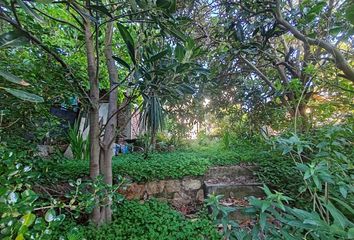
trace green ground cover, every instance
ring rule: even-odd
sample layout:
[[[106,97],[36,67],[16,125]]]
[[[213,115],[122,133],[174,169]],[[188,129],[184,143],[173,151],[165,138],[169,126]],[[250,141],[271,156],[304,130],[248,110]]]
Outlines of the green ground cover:
[[[62,228],[55,232],[52,239],[60,239],[61,236],[65,239],[108,240],[132,239],[147,240],[165,239],[184,240],[186,239],[191,240],[208,239],[212,240],[221,239],[221,235],[217,232],[215,227],[209,219],[204,216],[191,220],[184,218],[183,215],[173,209],[165,203],[154,200],[150,200],[143,204],[136,201],[126,201],[115,209],[114,218],[112,224],[104,226],[98,229],[91,226],[80,226],[73,223],[59,226]],[[61,235],[65,232],[65,236]]]
[[[142,154],[137,153],[121,155],[113,158],[113,175],[129,176],[132,180],[141,182],[154,180],[167,179],[177,179],[186,176],[199,176],[204,174],[211,166],[221,166],[241,163],[257,163],[270,158],[269,152],[263,151],[259,147],[255,147],[249,144],[243,144],[231,150],[225,150],[217,147],[211,148],[204,148],[184,150],[179,150],[174,152],[156,153],[150,154],[148,158],[144,159]],[[42,169],[50,174],[53,174],[53,178],[61,180],[70,179],[87,176],[89,169],[89,165],[88,161],[76,160],[60,160],[55,162],[47,161],[45,164],[41,163]],[[45,169],[52,169],[56,171],[48,171]]]
[[[144,159],[143,154],[139,153],[120,155],[113,158],[113,174],[116,179],[119,176],[128,176],[133,181],[142,182],[166,179],[179,179],[186,176],[201,176],[205,174],[211,166],[223,166],[244,163],[257,164],[259,167],[255,173],[262,182],[293,197],[297,192],[298,186],[302,182],[294,165],[290,159],[284,157],[278,152],[270,150],[269,146],[262,144],[239,143],[227,150],[217,145],[213,147],[209,146],[202,146],[171,152],[156,153],[150,154],[148,158]],[[46,178],[41,178],[40,181],[56,183],[70,179],[84,178],[88,176],[89,170],[89,165],[88,161],[78,160],[59,159],[45,161],[39,160],[37,168],[40,168],[41,175],[46,175]]]

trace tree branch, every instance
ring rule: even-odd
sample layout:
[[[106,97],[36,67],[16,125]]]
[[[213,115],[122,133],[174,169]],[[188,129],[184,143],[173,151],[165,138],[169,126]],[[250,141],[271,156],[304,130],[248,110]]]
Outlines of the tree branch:
[[[266,83],[268,86],[272,88],[272,90],[275,90],[276,89],[274,85],[270,80],[270,79],[263,74],[256,66],[240,55],[239,54],[239,58],[247,64],[250,68],[256,72],[258,76],[262,78]]]
[[[277,0],[276,4],[275,13],[276,20],[277,20],[279,24],[280,24],[290,31],[296,38],[310,45],[315,45],[320,47],[324,49],[335,58],[335,63],[337,67],[338,68],[343,71],[344,74],[347,79],[353,82],[354,82],[354,71],[348,63],[341,52],[335,47],[329,43],[323,40],[311,38],[303,34],[298,30],[282,17],[280,2],[280,0]]]

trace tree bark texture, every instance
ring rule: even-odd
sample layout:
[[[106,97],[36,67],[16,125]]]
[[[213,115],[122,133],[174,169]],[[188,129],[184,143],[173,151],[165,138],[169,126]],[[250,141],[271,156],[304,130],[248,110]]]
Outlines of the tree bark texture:
[[[91,26],[91,22],[87,18],[84,22],[85,34],[87,65],[88,77],[90,85],[90,90],[89,95],[91,102],[89,113],[89,119],[90,129],[89,133],[90,149],[90,177],[93,181],[98,177],[100,172],[99,165],[100,148],[99,143],[99,88],[98,79],[96,73],[97,63],[95,59],[94,41]],[[93,211],[91,218],[96,225],[100,219],[100,214],[99,207],[96,207]]]
[[[110,89],[108,111],[108,121],[105,130],[104,135],[101,146],[100,162],[102,163],[102,168],[101,170],[104,178],[104,182],[108,185],[112,185],[113,181],[112,176],[112,159],[113,155],[112,148],[116,135],[117,121],[117,106],[118,92],[117,88],[118,82],[118,70],[116,66],[115,62],[113,58],[112,42],[113,28],[113,22],[108,22],[105,35],[105,46],[104,53],[109,77],[110,85]],[[110,223],[112,219],[111,201],[112,200],[108,199],[105,206],[101,208],[101,222]]]

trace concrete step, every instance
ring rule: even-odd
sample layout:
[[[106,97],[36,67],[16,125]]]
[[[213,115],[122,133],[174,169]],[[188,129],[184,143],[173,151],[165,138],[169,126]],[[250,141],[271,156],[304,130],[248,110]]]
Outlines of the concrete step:
[[[233,166],[215,167],[211,168],[204,177],[204,192],[206,198],[209,194],[222,195],[226,198],[243,199],[247,197],[254,196],[254,197],[263,198],[265,195],[261,187],[264,185],[258,181],[253,172],[258,168],[254,165],[237,165]],[[245,214],[241,210],[237,210],[234,212],[230,213],[229,218],[236,221],[240,223],[250,219],[250,216]],[[233,207],[238,207],[236,206],[230,206]]]
[[[245,165],[245,166],[240,165],[236,165],[237,166],[235,166],[213,167],[208,170],[204,177],[205,180],[223,178],[233,178],[241,176],[253,176],[254,174],[253,173],[255,169],[256,171],[257,166],[248,165],[250,166]]]
[[[204,182],[205,192],[206,196],[210,194],[220,195],[224,195],[225,198],[232,197],[242,199],[246,197],[252,196],[259,197],[263,197],[264,195],[263,191],[260,187],[264,186],[260,183],[237,184],[221,183],[216,184],[212,184]]]

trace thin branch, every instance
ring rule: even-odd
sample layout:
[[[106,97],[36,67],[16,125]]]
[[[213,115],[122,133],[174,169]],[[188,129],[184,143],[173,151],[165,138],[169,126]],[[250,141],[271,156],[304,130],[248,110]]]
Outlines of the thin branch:
[[[244,56],[239,55],[239,58],[247,64],[250,68],[256,72],[258,76],[259,76],[266,82],[268,86],[272,88],[274,90],[276,89],[274,85],[270,80],[270,79],[263,74],[256,66],[243,57]]]
[[[303,34],[296,28],[283,18],[281,11],[280,0],[276,0],[275,16],[277,21],[283,26],[287,29],[298,39],[310,45],[315,45],[320,47],[324,49],[335,58],[336,62],[335,61],[337,68],[338,68],[343,71],[344,75],[345,73],[345,78],[346,78],[351,81],[354,82],[354,70],[348,63],[340,51],[336,47],[325,41],[324,40],[311,38]]]
[[[132,95],[128,97],[127,97],[124,103],[107,119],[106,124],[103,125],[100,131],[100,134],[98,135],[101,135],[107,126],[110,120],[116,115],[122,111],[125,107],[129,105],[134,98],[136,96]]]
[[[129,73],[122,81],[109,91],[103,95],[100,99],[101,100],[103,99],[113,91],[117,88],[129,78],[133,72],[134,68],[129,72]]]
[[[57,18],[53,17],[42,11],[34,7],[33,9],[45,16],[49,18],[50,19],[54,20],[54,21],[69,25],[70,26],[74,28],[79,31],[79,32],[84,33],[84,31],[78,27],[71,23]]]
[[[15,2],[13,1],[11,1],[11,7],[16,20],[16,21],[20,27],[22,27],[19,19],[17,13],[15,5]]]

